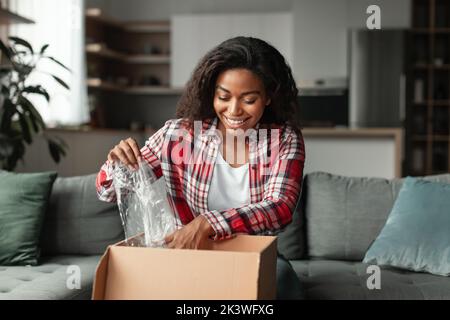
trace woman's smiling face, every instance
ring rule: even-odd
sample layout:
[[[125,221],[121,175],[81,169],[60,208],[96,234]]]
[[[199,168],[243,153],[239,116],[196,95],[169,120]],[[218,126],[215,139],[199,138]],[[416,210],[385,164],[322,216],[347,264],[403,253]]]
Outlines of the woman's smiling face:
[[[226,129],[235,130],[239,129],[244,130],[254,128],[263,115],[264,109],[270,103],[270,99],[266,96],[266,92],[263,84],[260,78],[252,72],[246,69],[230,69],[221,73],[218,77],[216,82],[214,98],[213,102],[215,111],[220,121],[218,127],[225,135]]]

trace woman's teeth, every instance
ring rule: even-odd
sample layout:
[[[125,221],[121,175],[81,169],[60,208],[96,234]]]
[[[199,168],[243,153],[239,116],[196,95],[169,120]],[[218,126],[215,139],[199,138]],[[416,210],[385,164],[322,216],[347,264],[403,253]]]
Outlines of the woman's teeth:
[[[245,120],[233,120],[225,117],[230,124],[235,125],[239,125],[245,122]]]

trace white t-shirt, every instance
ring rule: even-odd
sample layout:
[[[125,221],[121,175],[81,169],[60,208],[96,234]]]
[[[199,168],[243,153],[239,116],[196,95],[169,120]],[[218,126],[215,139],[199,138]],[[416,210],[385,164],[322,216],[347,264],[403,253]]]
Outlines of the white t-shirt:
[[[250,203],[249,173],[248,164],[244,164],[236,168],[230,166],[223,157],[220,151],[218,151],[217,157],[214,168],[211,182],[208,194],[208,210],[222,210],[241,207]]]

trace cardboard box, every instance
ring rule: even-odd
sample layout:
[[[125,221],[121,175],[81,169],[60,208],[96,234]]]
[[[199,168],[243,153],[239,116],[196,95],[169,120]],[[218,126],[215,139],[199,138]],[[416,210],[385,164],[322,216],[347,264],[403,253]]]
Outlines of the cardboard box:
[[[276,293],[276,260],[277,252],[276,237],[260,236],[238,235],[232,239],[221,241],[210,241],[208,250],[186,250],[127,246],[124,241],[108,247],[97,267],[92,297],[94,300],[127,299],[187,300],[221,300],[242,299],[246,300],[263,299],[275,299]]]

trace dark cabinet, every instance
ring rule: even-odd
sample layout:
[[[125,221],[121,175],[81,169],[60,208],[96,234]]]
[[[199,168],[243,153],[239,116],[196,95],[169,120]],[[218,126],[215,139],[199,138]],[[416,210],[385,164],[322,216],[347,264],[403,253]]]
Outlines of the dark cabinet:
[[[449,129],[450,117],[450,0],[412,0],[412,21],[413,25],[409,35],[405,52],[407,73],[407,85],[405,130],[406,134],[404,175],[422,175],[444,173],[450,172],[450,133]]]

